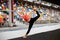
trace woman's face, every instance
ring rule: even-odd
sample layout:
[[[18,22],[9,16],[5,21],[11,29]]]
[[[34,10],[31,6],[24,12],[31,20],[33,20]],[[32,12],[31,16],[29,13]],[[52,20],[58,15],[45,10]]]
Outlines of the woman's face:
[[[33,10],[36,11],[37,9],[37,7],[34,7]]]

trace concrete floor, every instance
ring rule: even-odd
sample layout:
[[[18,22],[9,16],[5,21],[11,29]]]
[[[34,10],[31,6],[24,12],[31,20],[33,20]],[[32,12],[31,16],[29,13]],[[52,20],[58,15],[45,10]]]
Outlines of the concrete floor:
[[[21,37],[16,38],[12,39],[8,39],[11,40],[60,40],[60,29],[58,29],[56,30],[47,32],[35,34],[36,35],[27,36],[29,37],[25,39]]]
[[[18,28],[16,29],[15,27],[15,29],[11,27],[9,30],[6,30],[0,31],[0,40],[6,40],[11,39],[18,38],[22,37],[24,34],[25,36],[25,34],[27,30],[27,28],[23,29],[25,28],[22,29]],[[29,36],[41,33],[52,31],[57,30],[55,29],[60,29],[60,24],[58,24],[50,25],[52,24],[40,27],[33,27],[30,32],[28,36]],[[8,28],[7,27],[7,29],[8,29]],[[48,34],[48,33],[47,32],[47,34]],[[39,38],[39,37],[38,36],[38,38]],[[17,39],[17,40],[18,40],[19,39]]]

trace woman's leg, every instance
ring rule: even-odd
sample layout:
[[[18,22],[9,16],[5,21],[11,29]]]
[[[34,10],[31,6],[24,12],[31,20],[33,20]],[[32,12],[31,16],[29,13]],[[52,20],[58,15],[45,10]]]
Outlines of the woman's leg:
[[[31,23],[30,21],[28,30],[26,34],[27,35],[28,35],[33,25],[32,21]]]
[[[33,25],[33,22],[34,24],[32,17],[29,23],[29,27],[27,32],[23,37],[23,38],[27,38],[27,36],[29,33]]]

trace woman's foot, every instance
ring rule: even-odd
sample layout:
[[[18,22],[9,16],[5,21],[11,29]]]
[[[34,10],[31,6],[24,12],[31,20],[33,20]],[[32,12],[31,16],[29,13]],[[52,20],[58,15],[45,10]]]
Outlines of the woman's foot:
[[[27,38],[27,35],[24,35],[23,38]]]

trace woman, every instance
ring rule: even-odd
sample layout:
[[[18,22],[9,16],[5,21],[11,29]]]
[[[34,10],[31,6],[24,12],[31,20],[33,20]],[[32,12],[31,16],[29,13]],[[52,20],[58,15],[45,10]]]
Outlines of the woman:
[[[23,20],[27,20],[25,21],[29,23],[29,27],[27,32],[23,37],[23,38],[27,38],[28,35],[34,23],[40,16],[40,15],[37,10],[37,8],[33,8],[33,11],[31,12],[35,11],[37,15],[36,17],[28,19],[30,18],[28,17],[25,19]]]

